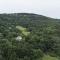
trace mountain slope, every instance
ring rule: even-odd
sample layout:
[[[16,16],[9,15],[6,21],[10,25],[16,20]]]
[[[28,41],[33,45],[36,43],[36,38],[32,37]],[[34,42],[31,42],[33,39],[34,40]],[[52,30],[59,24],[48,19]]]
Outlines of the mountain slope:
[[[1,58],[0,56],[0,60],[39,60],[43,58],[45,54],[47,57],[50,56],[53,58],[55,58],[59,59],[56,57],[60,57],[60,19],[55,19],[47,17],[40,15],[35,14],[21,13],[16,13],[12,14],[0,14],[0,52],[1,50],[0,54]],[[18,37],[22,37],[22,40],[18,40],[17,42],[16,38]],[[19,28],[17,29],[16,27],[18,26]],[[27,35],[27,36],[24,35],[28,34]],[[20,31],[19,29],[20,27]]]

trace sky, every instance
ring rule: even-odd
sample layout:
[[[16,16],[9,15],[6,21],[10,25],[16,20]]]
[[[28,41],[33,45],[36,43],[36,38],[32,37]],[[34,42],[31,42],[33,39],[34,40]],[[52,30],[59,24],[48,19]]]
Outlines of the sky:
[[[0,0],[0,13],[33,13],[46,16],[54,18],[59,18],[60,20],[60,0]]]

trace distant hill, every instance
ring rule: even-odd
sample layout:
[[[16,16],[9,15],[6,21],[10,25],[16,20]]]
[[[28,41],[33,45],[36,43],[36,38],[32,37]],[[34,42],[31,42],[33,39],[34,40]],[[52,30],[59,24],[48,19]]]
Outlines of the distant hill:
[[[46,59],[52,60],[54,59],[59,60],[60,58],[60,19],[55,19],[48,17],[36,14],[28,13],[14,13],[10,14],[0,14],[0,60],[41,60],[39,59],[43,60],[41,59],[45,60],[43,59],[48,60]],[[17,37],[20,37],[21,40],[16,40]]]

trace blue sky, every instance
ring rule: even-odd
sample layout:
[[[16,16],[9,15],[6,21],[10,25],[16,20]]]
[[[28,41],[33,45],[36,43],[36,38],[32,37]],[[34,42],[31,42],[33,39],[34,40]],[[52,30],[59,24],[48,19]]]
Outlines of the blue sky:
[[[60,18],[60,0],[0,0],[0,13],[33,13],[43,15],[54,18]]]

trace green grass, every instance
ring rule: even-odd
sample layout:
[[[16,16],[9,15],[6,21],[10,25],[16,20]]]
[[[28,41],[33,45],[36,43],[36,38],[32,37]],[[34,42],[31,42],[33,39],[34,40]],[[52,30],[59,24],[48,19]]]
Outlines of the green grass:
[[[16,26],[17,29],[21,31],[21,33],[25,36],[27,36],[31,33],[27,31],[27,29],[21,26]]]
[[[43,55],[45,56],[41,59],[44,60],[60,60],[56,57],[52,57],[48,55]]]
[[[16,28],[22,31],[26,31],[26,28],[25,28],[21,26],[16,26]]]

